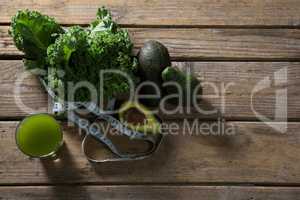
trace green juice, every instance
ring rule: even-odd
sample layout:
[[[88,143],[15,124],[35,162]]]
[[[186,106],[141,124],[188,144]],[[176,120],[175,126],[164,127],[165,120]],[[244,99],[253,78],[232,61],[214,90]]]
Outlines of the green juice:
[[[19,148],[23,153],[29,156],[34,157],[44,157],[49,156],[55,153],[63,143],[63,136],[62,131],[60,125],[54,118],[47,114],[38,114],[27,117],[23,120],[19,125],[16,132],[16,141]]]

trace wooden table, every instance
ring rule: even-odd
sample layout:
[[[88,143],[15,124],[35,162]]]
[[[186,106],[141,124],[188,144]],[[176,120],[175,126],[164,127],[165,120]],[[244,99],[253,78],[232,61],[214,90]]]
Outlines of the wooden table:
[[[116,1],[100,0],[38,0],[32,1],[0,0],[0,138],[0,199],[20,199],[24,200],[39,199],[160,199],[243,199],[248,200],[269,199],[300,200],[300,56],[300,0],[170,0],[166,1],[146,0],[120,0]],[[97,8],[103,4],[113,11],[114,18],[124,27],[128,28],[134,41],[136,50],[147,40],[153,39],[161,41],[169,48],[174,65],[191,66],[203,81],[214,83],[218,88],[233,83],[225,92],[217,97],[206,96],[200,105],[203,109],[219,109],[218,114],[202,115],[196,112],[163,116],[164,120],[182,122],[184,118],[191,120],[198,118],[205,122],[214,123],[220,116],[226,120],[226,126],[232,126],[237,131],[231,136],[198,135],[188,136],[182,134],[175,136],[167,136],[159,152],[152,157],[142,161],[92,165],[85,158],[80,149],[80,138],[75,129],[65,128],[65,135],[66,148],[62,151],[63,157],[57,162],[45,162],[38,160],[30,160],[17,150],[14,139],[15,126],[27,113],[16,105],[16,97],[36,112],[47,112],[48,101],[47,96],[34,76],[27,76],[21,84],[21,94],[14,93],[15,85],[21,82],[18,78],[24,71],[21,59],[23,54],[17,50],[7,32],[10,19],[18,9],[25,8],[36,9],[57,18],[59,22],[65,25],[77,24],[86,25],[94,18]],[[276,122],[264,123],[257,116],[251,107],[251,94],[258,82],[268,77],[271,81],[269,86],[255,94],[253,101],[255,110],[266,117],[272,119],[276,118]],[[286,133],[281,133],[271,126],[288,121]],[[278,91],[287,91],[287,98],[276,104],[276,95]],[[204,85],[204,95],[214,94],[210,85]],[[286,104],[287,121],[282,110],[276,115],[276,108],[280,108]],[[275,75],[279,81],[279,86],[274,79]],[[222,105],[222,98],[227,100]]]

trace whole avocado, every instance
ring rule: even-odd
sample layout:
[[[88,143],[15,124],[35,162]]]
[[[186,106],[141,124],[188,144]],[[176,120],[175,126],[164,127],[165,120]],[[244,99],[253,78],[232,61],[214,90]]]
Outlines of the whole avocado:
[[[139,73],[142,81],[150,81],[156,84],[162,93],[162,79],[161,74],[166,67],[171,66],[171,62],[170,57],[168,50],[164,45],[159,42],[151,40],[152,41],[147,41],[144,45],[140,50],[138,55],[139,67]],[[140,99],[140,101],[149,106],[154,107],[158,106],[161,98],[153,98],[151,99]],[[144,86],[140,94],[147,95],[152,95],[157,94],[157,91],[151,86]]]
[[[141,49],[138,55],[139,65],[139,70],[143,78],[147,81],[152,81],[156,83],[157,84],[161,85],[162,80],[161,79],[161,74],[164,69],[169,66],[171,66],[170,56],[168,50],[164,45],[159,42],[151,40],[152,41],[147,41]]]

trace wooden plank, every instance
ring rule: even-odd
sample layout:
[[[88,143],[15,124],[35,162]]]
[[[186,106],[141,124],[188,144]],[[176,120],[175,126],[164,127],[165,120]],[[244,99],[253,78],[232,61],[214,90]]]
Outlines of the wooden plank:
[[[150,183],[155,184],[173,183],[180,184],[191,184],[228,183],[235,184],[239,183],[258,184],[291,184],[300,184],[300,123],[288,123],[287,130],[285,134],[276,131],[272,128],[262,123],[246,122],[227,122],[224,126],[223,132],[214,128],[210,131],[202,126],[206,122],[199,122],[199,128],[189,131],[188,126],[184,126],[183,121],[178,121],[179,130],[171,133],[166,136],[160,149],[153,157],[142,161],[92,164],[85,159],[80,149],[81,139],[76,128],[64,126],[64,135],[65,145],[61,150],[60,159],[56,161],[47,160],[29,159],[18,150],[15,144],[14,132],[18,122],[0,122],[0,164],[0,185],[29,184],[65,184],[69,183],[94,184],[125,184],[129,183],[142,184]],[[103,146],[89,143],[91,154],[96,156],[98,151],[103,151]],[[205,125],[211,127],[219,126],[214,122],[210,122]],[[168,125],[177,121],[168,121]],[[274,125],[279,123],[271,123]]]
[[[70,187],[62,186],[35,186],[33,187],[0,187],[1,198],[9,200],[15,200],[19,199],[24,200],[41,199],[45,200],[60,199],[68,199],[77,200],[90,199],[88,200],[109,199],[113,200],[138,199],[150,200],[155,199],[160,200],[165,199],[192,200],[201,198],[208,200],[235,199],[253,199],[276,200],[282,200],[291,199],[295,200],[299,199],[300,193],[300,189],[293,187],[247,187],[217,186],[219,187],[211,186],[74,186]]]
[[[145,41],[153,39],[160,41],[168,47],[171,55],[174,59],[189,60],[187,59],[208,60],[267,60],[274,59],[278,60],[289,59],[295,59],[299,58],[300,34],[300,30],[286,29],[196,29],[153,29],[146,28],[148,29],[129,29],[131,34],[136,48],[141,47]]]
[[[47,112],[47,96],[45,92],[39,82],[35,76],[27,76],[24,81],[18,81],[18,77],[22,77],[22,74],[24,74],[23,64],[22,61],[0,61],[1,65],[1,71],[2,76],[0,81],[1,83],[0,87],[1,95],[0,99],[1,104],[1,108],[4,112],[3,117],[5,116],[7,117],[20,116],[22,112],[17,106],[17,98],[23,99],[24,97],[24,102],[29,102],[29,104],[25,103],[27,106],[36,110],[35,112]],[[17,84],[23,82],[25,83],[20,84],[20,95],[14,94],[18,91],[14,89]],[[16,115],[12,115],[8,113],[14,113],[18,113]],[[24,109],[24,106],[19,107]],[[12,104],[12,106],[9,105]]]
[[[186,1],[178,0],[163,1],[133,0],[120,0],[116,1],[100,0],[85,0],[87,1],[77,0],[70,1],[64,0],[56,0],[52,1],[48,0],[30,1],[8,0],[2,0],[0,10],[0,23],[9,23],[11,16],[15,14],[17,10],[26,8],[35,9],[54,17],[61,23],[70,24],[86,24],[91,22],[95,17],[97,8],[104,5],[111,9],[115,18],[119,23],[127,25],[175,25],[190,26],[194,25],[211,26],[227,25],[232,26],[271,26],[275,25],[280,26],[298,26],[300,21],[300,2],[293,0],[280,0],[264,1],[258,0],[246,1],[234,0],[230,1],[222,0],[190,0]]]
[[[181,60],[195,59],[200,60],[277,60],[298,59],[300,50],[300,30],[296,29],[201,29],[195,28],[191,29],[155,28],[129,28],[135,47],[135,54],[143,44],[148,40],[158,40],[167,46],[170,52],[172,59]],[[8,26],[0,26],[0,56],[19,56],[23,54],[16,49],[11,38],[8,34]]]
[[[251,93],[257,84],[266,77],[270,77],[272,83],[270,87],[260,91],[253,96],[253,107],[255,111],[271,119],[275,117],[276,108],[281,108],[286,102],[287,108],[288,119],[300,119],[300,104],[299,100],[300,90],[299,67],[300,63],[294,62],[197,62],[183,62],[173,64],[183,68],[191,67],[199,78],[203,83],[204,96],[203,101],[199,103],[199,107],[203,110],[213,111],[211,114],[204,114],[201,110],[191,109],[190,113],[186,108],[174,114],[167,114],[161,113],[164,118],[174,118],[183,117],[212,119],[221,116],[232,120],[237,119],[252,120],[257,119],[255,114],[251,107]],[[47,96],[41,86],[36,77],[29,75],[22,82],[18,80],[24,72],[22,61],[13,61],[0,61],[0,74],[3,74],[0,81],[0,118],[13,118],[25,116],[30,113],[43,112],[47,112],[48,104]],[[287,100],[282,96],[277,98],[276,91],[283,91],[287,87]],[[285,120],[284,110],[277,115],[277,120]],[[279,71],[283,69],[287,69],[287,80],[285,80],[284,73]],[[275,73],[280,83],[279,85],[274,83],[274,79]],[[21,92],[17,94],[16,85],[20,84]],[[282,102],[281,105],[276,105],[276,99]],[[18,104],[19,99],[24,105]],[[28,111],[25,106],[31,108]],[[222,87],[227,89],[222,91]],[[216,92],[213,87],[216,86]]]

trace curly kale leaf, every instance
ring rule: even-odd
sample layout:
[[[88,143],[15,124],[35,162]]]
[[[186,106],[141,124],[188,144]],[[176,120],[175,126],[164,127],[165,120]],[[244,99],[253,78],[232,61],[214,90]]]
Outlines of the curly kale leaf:
[[[117,23],[113,21],[111,13],[104,7],[102,7],[98,9],[97,14],[97,19],[91,23],[90,28],[92,34],[96,32],[102,31],[106,31],[117,32],[119,27],[118,27]]]
[[[128,80],[121,75],[116,73],[105,76],[103,80],[100,80],[100,75],[101,70],[110,69],[118,70],[125,73],[132,79],[134,83],[138,82],[138,78],[135,74],[137,69],[137,60],[131,55],[133,46],[127,31],[118,27],[117,23],[112,20],[111,13],[103,7],[98,10],[97,19],[86,29],[77,26],[71,27],[66,31],[50,17],[41,14],[35,11],[27,11],[29,10],[19,11],[13,18],[10,30],[10,34],[13,38],[18,49],[24,52],[26,60],[25,64],[28,69],[42,68],[45,69],[52,69],[53,73],[48,73],[48,81],[53,82],[53,90],[57,89],[58,85],[63,85],[67,95],[67,86],[70,81],[75,84],[81,81],[87,81],[97,88],[98,94],[100,94],[100,88],[99,84],[103,81],[104,92],[104,96],[108,98],[121,96],[129,92],[130,88]],[[89,90],[82,88],[75,93],[75,101],[89,101]],[[64,72],[64,76],[58,76],[60,70]]]
[[[101,70],[110,69],[118,70],[127,74],[132,79],[134,83],[138,80],[135,74],[137,66],[136,61],[131,55],[132,49],[132,45],[128,33],[123,30],[119,30],[115,33],[108,31],[103,31],[91,34],[92,33],[80,27],[76,26],[71,28],[65,33],[60,35],[54,44],[50,45],[48,49],[48,59],[51,67],[62,69],[65,73],[63,80],[65,84],[70,81],[75,84],[80,81],[88,81],[97,89],[99,95],[100,93],[100,89],[99,85],[100,81],[100,74]],[[104,76],[103,85],[104,95],[109,98],[128,93],[130,89],[129,84],[126,78],[119,74],[112,73]],[[90,94],[83,88],[77,91],[75,97],[75,101],[89,101]]]
[[[17,48],[25,53],[25,58],[31,60],[30,64],[26,67],[31,68],[35,68],[42,64],[45,64],[44,58],[45,59],[48,46],[54,42],[56,38],[58,33],[63,33],[63,29],[59,24],[55,22],[55,20],[47,16],[43,15],[36,11],[22,10],[23,11],[18,11],[16,15],[12,18],[11,26],[8,33],[12,36],[14,41]]]
[[[59,69],[64,72],[64,76],[61,78],[64,83],[65,89],[67,89],[67,83],[71,81],[75,84],[80,81],[90,81],[95,83],[96,79],[94,77],[97,75],[94,68],[93,63],[89,55],[88,48],[87,37],[88,39],[88,32],[84,29],[78,26],[74,26],[69,28],[65,33],[60,35],[57,39],[54,44],[50,45],[47,52],[48,60],[51,68]],[[81,89],[76,93],[76,101],[84,101],[88,100],[88,91]]]
[[[135,75],[137,70],[137,61],[132,55],[133,44],[132,43],[127,30],[120,28],[115,21],[113,21],[111,13],[104,7],[98,9],[97,15],[97,19],[93,22],[90,27],[90,34],[89,39],[90,49],[89,47],[90,54],[97,64],[100,69],[114,69],[124,73],[132,80],[134,84],[138,82],[139,78]],[[110,97],[114,97],[121,96],[129,92],[130,88],[129,82],[126,78],[119,74],[113,74],[113,73],[109,75],[109,78],[105,77],[103,81],[104,85],[104,91],[106,96]]]
[[[87,41],[88,33],[82,28],[78,26],[73,26],[75,27],[70,27],[65,33],[60,35],[57,39],[54,44],[53,44],[48,47],[47,54],[49,61],[49,63],[53,66],[60,68],[60,67],[64,67],[64,68],[68,67],[71,61],[71,57],[73,57],[73,59],[77,59],[75,55],[79,56],[80,55],[84,55],[87,50],[88,46]],[[75,69],[71,69],[72,72]]]
[[[121,72],[126,73],[133,82],[133,83],[137,83],[138,79],[135,75],[137,68],[137,63],[136,59],[131,56],[132,50],[132,44],[130,40],[127,32],[123,30],[119,30],[114,34],[109,31],[102,31],[95,34],[91,34],[89,38],[90,47],[89,50],[90,54],[98,67],[98,72],[100,68],[101,69],[112,69],[117,70]],[[128,93],[130,89],[129,83],[127,79],[121,75],[116,73],[112,73],[110,74],[105,74],[103,82],[105,95],[112,97]]]

